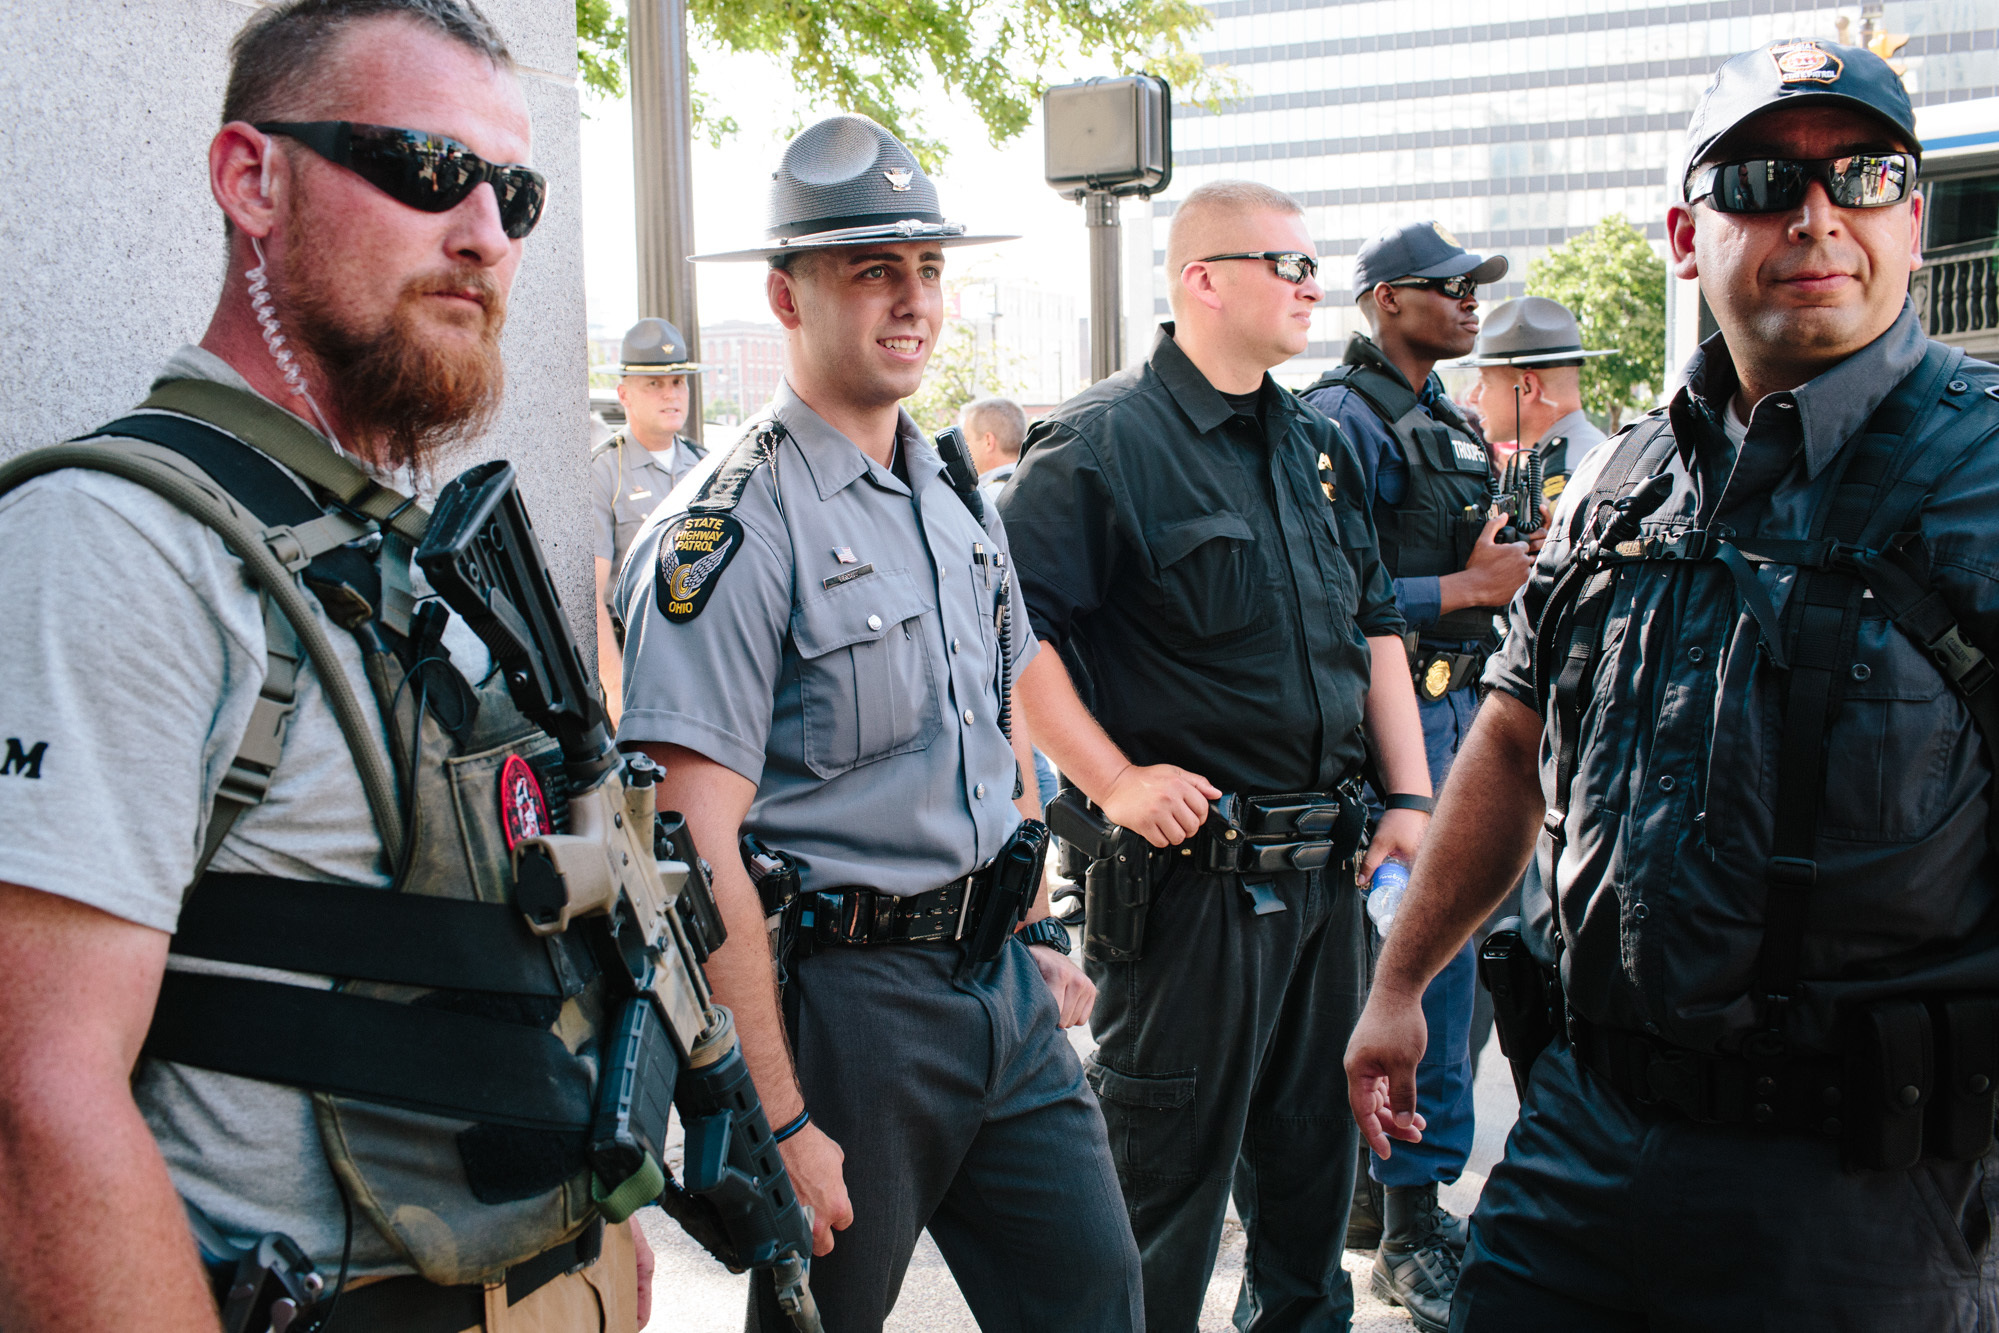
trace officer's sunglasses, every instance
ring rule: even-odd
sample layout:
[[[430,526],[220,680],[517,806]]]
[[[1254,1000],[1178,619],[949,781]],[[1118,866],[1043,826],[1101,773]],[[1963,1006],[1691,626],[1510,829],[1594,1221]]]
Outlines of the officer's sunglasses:
[[[1264,251],[1260,252],[1241,252],[1213,255],[1193,262],[1207,263],[1241,259],[1270,261],[1274,266],[1276,275],[1288,283],[1298,285],[1315,276],[1319,267],[1315,257],[1299,252]]]
[[[546,178],[524,165],[489,163],[462,143],[444,136],[415,130],[342,121],[289,122],[275,121],[254,124],[259,132],[292,138],[332,163],[347,168],[400,203],[427,213],[443,213],[457,206],[482,184],[492,183],[505,235],[515,240],[527,236],[538,223],[547,194]]]
[[[1391,281],[1387,284],[1394,287],[1421,288],[1441,293],[1451,300],[1460,301],[1474,297],[1478,285],[1472,275],[1468,273],[1446,278],[1407,278]]]
[[[1812,181],[1822,182],[1832,202],[1842,208],[1866,209],[1893,206],[1908,197],[1917,179],[1917,164],[1911,153],[1860,154],[1820,160],[1758,159],[1713,164],[1695,170],[1686,192],[1690,204],[1705,199],[1718,212],[1750,214],[1789,212],[1800,206]]]

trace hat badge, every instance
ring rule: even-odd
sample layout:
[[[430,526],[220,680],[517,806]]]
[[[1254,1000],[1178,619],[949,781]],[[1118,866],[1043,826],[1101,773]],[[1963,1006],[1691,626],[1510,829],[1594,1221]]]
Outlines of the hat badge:
[[[906,169],[885,169],[882,173],[893,192],[906,192],[910,190],[913,177],[913,171]]]
[[[1457,238],[1452,233],[1439,223],[1432,221],[1431,226],[1436,235],[1447,244],[1457,248],[1463,248]]]
[[[1839,79],[1843,71],[1843,61],[1814,42],[1804,41],[1789,43],[1771,48],[1770,54],[1779,72],[1780,82],[1787,84],[1801,82],[1834,83]]]

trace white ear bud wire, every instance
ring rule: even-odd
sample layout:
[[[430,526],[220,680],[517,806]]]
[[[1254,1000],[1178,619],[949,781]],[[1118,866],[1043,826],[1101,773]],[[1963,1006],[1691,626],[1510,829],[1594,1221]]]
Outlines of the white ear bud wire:
[[[258,262],[256,266],[246,272],[250,301],[266,348],[278,367],[289,391],[305,401],[326,437],[339,448],[339,442],[325,415],[306,387],[303,376],[276,315],[269,287],[267,261],[258,238],[253,236],[248,239]]]

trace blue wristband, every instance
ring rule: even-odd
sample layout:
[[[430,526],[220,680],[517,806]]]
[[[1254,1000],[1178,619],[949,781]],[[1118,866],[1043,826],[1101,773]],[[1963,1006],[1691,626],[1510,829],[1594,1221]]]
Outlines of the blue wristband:
[[[811,1119],[809,1111],[801,1111],[795,1119],[773,1134],[773,1143],[781,1143],[798,1133],[809,1124]]]

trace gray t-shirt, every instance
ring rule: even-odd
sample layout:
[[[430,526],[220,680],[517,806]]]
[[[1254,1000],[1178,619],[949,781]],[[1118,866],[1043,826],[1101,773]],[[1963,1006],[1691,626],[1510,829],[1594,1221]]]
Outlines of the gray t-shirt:
[[[0,582],[0,621],[15,631],[0,638],[0,737],[16,737],[24,752],[45,742],[36,777],[16,769],[0,779],[0,879],[85,903],[128,921],[172,933],[224,772],[242,740],[265,673],[265,635],[257,591],[217,535],[149,490],[105,473],[71,469],[38,478],[0,498],[0,549],[7,551],[8,577]],[[289,1234],[331,1275],[342,1253],[343,1205],[321,1149],[308,1096],[295,1089],[144,1059],[135,1073],[134,1094],[181,1192],[239,1240],[277,1229]],[[355,767],[310,663],[302,663],[296,705],[266,800],[240,816],[211,864],[215,870],[386,887],[390,879]],[[354,639],[308,598],[379,736],[380,722]],[[409,1272],[372,1226],[356,1215],[351,1274]],[[161,378],[210,378],[247,391],[249,385],[219,358],[190,345],[166,362]],[[488,669],[484,646],[454,617],[444,640],[460,670],[476,680]],[[173,957],[168,966],[326,985],[324,979]]]

